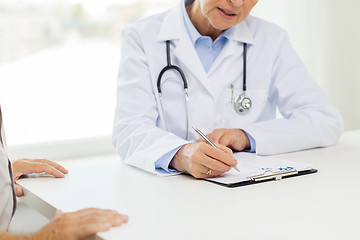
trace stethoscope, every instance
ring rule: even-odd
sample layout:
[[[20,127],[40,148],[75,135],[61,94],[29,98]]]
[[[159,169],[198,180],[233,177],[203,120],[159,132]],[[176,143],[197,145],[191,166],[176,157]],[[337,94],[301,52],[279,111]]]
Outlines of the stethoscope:
[[[180,68],[176,66],[171,64],[170,53],[170,41],[167,39],[166,43],[167,65],[161,71],[158,77],[157,84],[157,88],[160,102],[163,116],[164,116],[165,124],[168,132],[170,132],[166,116],[163,105],[162,97],[161,84],[161,80],[164,73],[168,70],[172,69],[177,71],[180,75],[183,82],[185,99],[186,123],[186,140],[188,139],[189,125],[188,102],[188,84],[185,76],[183,72]],[[235,99],[234,103],[234,107],[235,111],[241,114],[245,114],[250,110],[252,106],[252,102],[250,98],[246,96],[246,80],[247,58],[247,43],[244,43],[243,48],[243,92]]]

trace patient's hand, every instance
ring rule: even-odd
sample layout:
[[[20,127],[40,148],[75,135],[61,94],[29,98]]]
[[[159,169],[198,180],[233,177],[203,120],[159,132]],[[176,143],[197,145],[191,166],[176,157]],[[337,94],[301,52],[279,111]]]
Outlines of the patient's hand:
[[[83,209],[75,212],[67,213],[63,213],[60,211],[58,211],[54,219],[42,229],[38,232],[28,237],[32,240],[49,240],[47,239],[56,240],[74,240],[83,239],[97,233],[109,230],[112,226],[120,226],[128,221],[128,217],[126,215],[120,214],[115,211],[110,210],[91,208]]]
[[[63,178],[65,173],[66,174],[69,172],[65,168],[58,164],[49,160],[45,159],[27,159],[23,158],[25,159],[20,159],[15,161],[12,163],[13,173],[13,178],[15,185],[15,190],[17,197],[19,197],[23,196],[23,190],[20,185],[16,184],[16,181],[23,175],[35,173],[41,173],[45,172],[46,173],[54,176],[58,178]]]

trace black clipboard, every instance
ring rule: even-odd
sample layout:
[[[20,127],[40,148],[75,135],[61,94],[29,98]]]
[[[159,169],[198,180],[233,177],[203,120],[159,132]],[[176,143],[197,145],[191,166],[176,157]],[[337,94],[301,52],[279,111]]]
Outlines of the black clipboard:
[[[309,169],[311,170],[307,170],[292,172],[285,172],[267,175],[265,175],[258,180],[259,179],[249,179],[248,181],[244,181],[232,183],[224,183],[218,182],[214,180],[208,179],[204,179],[204,180],[223,186],[230,188],[232,188],[244,186],[261,183],[272,181],[276,181],[288,178],[306,175],[311,174],[318,172],[318,170],[316,169]]]

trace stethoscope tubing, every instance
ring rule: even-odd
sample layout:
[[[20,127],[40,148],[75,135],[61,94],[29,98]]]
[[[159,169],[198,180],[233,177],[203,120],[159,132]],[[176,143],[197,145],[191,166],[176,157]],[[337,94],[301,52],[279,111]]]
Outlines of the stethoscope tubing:
[[[246,87],[247,71],[247,43],[244,43],[243,52],[243,94],[245,95],[246,90],[247,86]]]
[[[169,70],[176,70],[180,75],[183,82],[184,91],[185,97],[185,101],[186,121],[186,135],[185,139],[187,140],[188,138],[189,128],[189,124],[188,103],[188,84],[185,75],[181,69],[177,66],[171,64],[170,53],[170,42],[168,39],[166,43],[167,66],[165,66],[161,71],[158,77],[157,82],[157,88],[160,102],[162,111],[164,118],[165,124],[168,132],[171,132],[170,131],[166,115],[164,110],[162,98],[161,84],[161,80],[164,73]]]
[[[164,73],[169,70],[173,69],[177,71],[180,75],[183,82],[184,88],[184,89],[188,89],[188,84],[185,76],[182,70],[177,66],[171,64],[170,49],[170,42],[168,39],[166,42],[166,48],[167,62],[167,66],[164,67],[161,71],[158,77],[157,82],[157,87],[158,93],[161,93],[161,80]]]
[[[185,75],[181,69],[177,66],[171,64],[170,47],[170,42],[168,39],[166,42],[166,48],[167,64],[160,72],[157,81],[157,88],[161,107],[167,131],[171,132],[170,131],[168,123],[163,104],[162,97],[161,83],[162,77],[165,72],[169,70],[176,70],[180,75],[183,83],[185,98],[186,123],[186,140],[188,139],[189,127],[188,99],[188,84]],[[239,96],[240,102],[235,101],[235,110],[240,113],[244,113],[248,112],[252,104],[250,99],[246,96],[246,92],[247,86],[246,87],[247,71],[247,43],[244,43],[243,48],[243,94]],[[250,104],[249,107],[242,107],[243,102],[244,98]]]

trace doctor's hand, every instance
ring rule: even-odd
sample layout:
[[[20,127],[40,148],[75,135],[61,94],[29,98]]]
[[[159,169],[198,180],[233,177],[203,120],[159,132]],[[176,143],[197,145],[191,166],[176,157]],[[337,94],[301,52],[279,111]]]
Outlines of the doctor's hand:
[[[29,159],[23,158],[25,159],[20,159],[13,162],[12,164],[14,185],[17,198],[23,196],[23,190],[20,185],[16,184],[16,181],[23,175],[35,173],[42,173],[44,172],[58,178],[63,178],[65,173],[66,174],[69,172],[65,168],[58,164],[49,160],[45,159]]]
[[[227,129],[223,128],[225,129],[216,129],[211,133],[206,135],[215,145],[219,145],[219,144],[227,147],[235,151],[242,151],[245,149],[250,149],[251,147],[249,139],[247,135],[243,130],[239,129]],[[198,142],[199,141],[203,142],[203,140],[199,138]]]
[[[73,240],[84,239],[99,232],[107,231],[114,226],[120,226],[128,221],[128,217],[125,215],[117,213],[116,211],[93,208],[89,208],[69,213],[63,213],[59,210],[54,218],[54,219],[37,233],[29,236],[29,239],[46,240],[62,240],[64,239],[69,240]]]
[[[205,178],[217,176],[230,170],[232,166],[236,166],[237,162],[233,156],[232,150],[228,148],[218,144],[218,149],[206,143],[202,142],[196,142],[194,143],[186,144],[177,152],[170,163],[170,167],[179,170],[177,171],[185,172],[190,174],[196,178]]]

